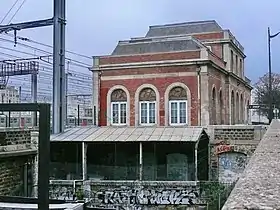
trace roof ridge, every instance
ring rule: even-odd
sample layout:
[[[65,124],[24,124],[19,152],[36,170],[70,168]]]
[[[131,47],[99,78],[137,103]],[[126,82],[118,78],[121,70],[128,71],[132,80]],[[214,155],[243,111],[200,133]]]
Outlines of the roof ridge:
[[[152,25],[148,27],[151,28],[161,28],[172,27],[176,26],[175,27],[191,25],[201,24],[210,23],[217,23],[215,24],[220,25],[215,21],[217,20],[202,20],[198,21],[192,21],[186,22],[174,23],[159,25]]]
[[[179,36],[161,37],[145,37],[137,39],[123,40],[119,41],[118,44],[119,45],[124,45],[137,44],[148,43],[161,42],[172,41],[187,40],[191,40],[197,43],[198,41],[200,44],[200,41],[199,41],[192,36],[190,35],[181,35],[183,36]]]

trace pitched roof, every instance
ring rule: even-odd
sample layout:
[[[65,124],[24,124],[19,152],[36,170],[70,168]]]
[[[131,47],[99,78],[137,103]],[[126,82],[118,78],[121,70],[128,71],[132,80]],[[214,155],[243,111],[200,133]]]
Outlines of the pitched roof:
[[[176,142],[180,141],[189,142],[197,142],[204,131],[203,127],[117,127],[108,126],[104,127],[79,127],[68,129],[63,133],[51,135],[51,141],[55,141],[66,142],[70,141],[103,142],[118,142],[151,141],[161,141]]]
[[[186,36],[182,37],[177,37],[149,39],[145,38],[139,39],[133,39],[126,41],[120,41],[112,53],[112,55],[122,55],[139,54],[152,53],[169,52],[176,51],[193,50],[197,50],[201,48],[202,46],[198,41],[193,38],[189,36]]]
[[[177,35],[186,34],[190,34],[207,32],[211,32],[222,31],[223,29],[218,24],[215,20],[210,20],[206,21],[200,21],[188,22],[172,24],[158,25],[151,26],[149,27],[149,31],[147,32],[146,37],[167,36]]]

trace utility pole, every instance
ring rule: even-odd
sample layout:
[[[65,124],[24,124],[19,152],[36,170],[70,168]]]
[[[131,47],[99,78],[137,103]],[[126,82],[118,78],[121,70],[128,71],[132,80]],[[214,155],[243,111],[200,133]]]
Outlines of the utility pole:
[[[268,29],[268,56],[269,62],[268,60],[269,70],[269,83],[268,87],[269,97],[269,111],[268,116],[269,122],[270,124],[273,118],[273,100],[272,83],[272,72],[271,55],[271,39],[277,37],[280,33],[280,32],[279,32],[275,34],[271,35],[269,26]]]
[[[65,71],[65,26],[66,22],[65,17],[65,0],[54,0],[54,16],[53,20],[54,24],[53,37],[53,41],[54,45],[53,50],[53,102],[52,117],[53,133],[60,133],[64,131],[65,125],[66,114],[65,107],[66,109],[65,90],[65,80],[66,76]]]
[[[52,119],[53,133],[59,133],[64,131],[65,99],[65,27],[66,23],[65,10],[65,0],[53,0],[54,4],[54,14],[53,18],[46,19],[42,20],[32,21],[20,23],[4,25],[0,25],[0,34],[12,31],[14,31],[15,40],[15,44],[17,44],[17,31],[25,29],[35,28],[49,26],[53,25],[53,87],[53,98]]]
[[[5,32],[14,31],[15,44],[17,44],[17,31],[25,29],[42,27],[49,26],[53,25],[53,87],[52,127],[53,125],[52,132],[55,133],[59,133],[64,131],[65,99],[65,31],[65,26],[66,22],[65,15],[65,0],[53,0],[54,4],[54,14],[53,18],[41,20],[25,22],[21,23],[4,25],[0,25],[0,34]],[[39,154],[38,177],[38,209],[43,210],[49,210],[49,153],[43,151],[43,153]],[[50,143],[39,140],[39,148],[43,148]],[[47,119],[40,118],[40,124],[45,120],[49,120],[47,116]],[[50,110],[47,109],[43,111]]]

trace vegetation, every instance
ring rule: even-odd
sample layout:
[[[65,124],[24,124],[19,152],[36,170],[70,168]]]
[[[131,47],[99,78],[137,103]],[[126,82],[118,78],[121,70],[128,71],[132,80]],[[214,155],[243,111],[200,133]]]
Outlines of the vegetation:
[[[254,103],[257,104],[269,105],[269,100],[271,95],[273,104],[276,108],[280,108],[280,74],[278,73],[272,73],[272,90],[270,93],[269,88],[269,76],[270,75],[266,74],[259,78],[259,79],[255,85],[254,86],[254,95],[255,93],[254,99]],[[268,116],[268,114],[269,110],[267,108],[263,107],[260,110],[260,114],[264,116]]]
[[[234,184],[224,184],[220,183],[217,181],[206,181],[200,183],[201,197],[208,205],[208,210],[217,210],[221,209],[233,188],[234,186]]]

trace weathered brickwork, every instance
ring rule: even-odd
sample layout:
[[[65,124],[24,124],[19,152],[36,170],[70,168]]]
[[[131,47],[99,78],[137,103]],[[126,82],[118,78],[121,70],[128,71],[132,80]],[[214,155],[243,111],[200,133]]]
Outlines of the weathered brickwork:
[[[1,158],[0,163],[0,172],[1,170],[0,177],[0,195],[19,196],[23,196],[24,194],[24,168],[27,164],[31,164],[31,162],[32,156],[19,156],[17,157]]]
[[[170,60],[189,59],[195,59],[200,58],[200,51],[192,51],[190,52],[181,52],[161,53],[159,55],[159,53],[144,55],[139,55],[119,56],[102,56],[100,60],[100,65],[113,64],[129,63],[140,62],[158,61],[161,60]]]
[[[37,149],[33,147],[31,140],[31,134],[35,129],[25,129],[25,130],[17,128],[2,128],[0,131],[0,186],[0,195],[15,195],[26,196],[27,180],[27,174],[28,169],[30,169],[37,151]]]
[[[211,179],[216,180],[223,182],[235,182],[243,171],[246,165],[266,131],[266,127],[262,126],[250,126],[246,125],[234,126],[208,126],[207,131],[210,137],[211,145]]]
[[[198,110],[197,87],[197,76],[182,76],[180,77],[159,78],[155,78],[135,79],[117,80],[107,81],[101,81],[100,92],[102,96],[100,99],[100,125],[104,127],[107,123],[107,119],[111,116],[107,112],[107,95],[110,88],[116,85],[121,85],[127,88],[129,92],[130,96],[130,125],[133,126],[135,125],[135,93],[138,87],[144,84],[154,85],[157,89],[159,93],[160,101],[159,107],[160,119],[158,124],[161,126],[165,125],[165,109],[165,94],[166,88],[170,85],[174,83],[182,83],[186,85],[190,89],[191,95],[191,125],[198,125],[197,118]],[[187,69],[195,70],[194,66]],[[182,68],[178,68],[182,71],[185,70]],[[173,68],[174,70],[179,67]],[[160,73],[160,71],[157,72]]]

